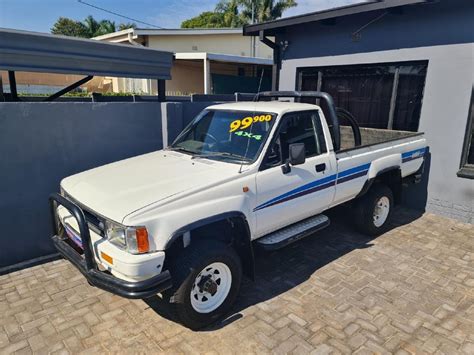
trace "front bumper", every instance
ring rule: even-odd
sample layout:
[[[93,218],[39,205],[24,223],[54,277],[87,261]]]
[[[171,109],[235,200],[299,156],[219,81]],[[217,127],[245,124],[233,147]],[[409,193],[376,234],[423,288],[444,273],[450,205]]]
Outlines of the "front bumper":
[[[163,271],[159,274],[150,278],[138,282],[124,280],[114,276],[108,272],[100,271],[94,257],[89,229],[83,212],[81,208],[59,194],[52,194],[50,197],[51,210],[53,215],[53,222],[56,233],[52,238],[54,245],[61,255],[72,263],[86,278],[92,285],[117,295],[127,298],[145,298],[150,297],[164,291],[172,286],[171,277],[169,271]],[[62,237],[58,232],[58,225],[56,219],[56,209],[59,204],[67,209],[77,221],[84,251],[83,257],[69,244],[66,241],[66,237]]]

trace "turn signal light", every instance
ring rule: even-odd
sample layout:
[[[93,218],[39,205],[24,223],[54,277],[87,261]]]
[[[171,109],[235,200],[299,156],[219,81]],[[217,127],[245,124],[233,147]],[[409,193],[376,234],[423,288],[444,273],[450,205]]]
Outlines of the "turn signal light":
[[[113,258],[105,253],[103,252],[101,252],[101,255],[102,259],[113,265]]]
[[[136,233],[137,247],[139,253],[145,253],[149,252],[149,243],[148,234],[146,228],[142,227],[140,227],[136,229]]]

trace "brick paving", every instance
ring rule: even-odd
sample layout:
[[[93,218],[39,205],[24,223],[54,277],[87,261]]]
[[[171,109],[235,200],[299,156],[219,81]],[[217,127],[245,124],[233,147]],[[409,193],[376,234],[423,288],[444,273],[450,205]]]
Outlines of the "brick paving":
[[[0,276],[0,353],[80,353],[126,352],[209,353],[319,353],[397,353],[474,354],[474,226],[430,214],[417,216],[404,210],[398,210],[392,231],[374,239],[354,233],[349,225],[345,225],[342,212],[332,216],[333,224],[328,229],[280,251],[258,254],[256,283],[245,282],[233,313],[223,322],[203,331],[193,332],[174,322],[166,307],[158,297],[145,301],[123,299],[89,286],[82,276],[66,261],[61,260]]]

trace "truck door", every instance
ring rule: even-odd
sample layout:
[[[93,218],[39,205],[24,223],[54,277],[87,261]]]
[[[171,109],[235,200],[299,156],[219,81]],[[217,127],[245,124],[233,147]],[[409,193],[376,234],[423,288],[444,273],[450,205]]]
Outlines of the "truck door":
[[[335,175],[336,165],[334,153],[328,151],[318,110],[287,113],[283,116],[269,146],[256,177],[257,194],[255,210],[257,222],[256,238],[303,219],[319,213],[326,209],[332,202],[335,191]],[[291,167],[291,171],[285,174],[280,167],[289,159],[289,145],[294,143],[305,143],[306,159],[304,164]]]

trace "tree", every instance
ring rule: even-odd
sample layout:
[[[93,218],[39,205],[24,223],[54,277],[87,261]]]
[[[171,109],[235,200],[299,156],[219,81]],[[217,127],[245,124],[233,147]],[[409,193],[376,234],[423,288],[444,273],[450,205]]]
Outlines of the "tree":
[[[255,22],[261,22],[273,20],[281,17],[284,11],[297,5],[296,0],[221,0],[216,6],[215,10],[204,12],[193,18],[183,21],[181,25],[182,28],[194,28],[239,27],[251,23],[253,18]]]
[[[224,17],[222,13],[209,11],[201,13],[197,16],[190,19],[186,20],[181,23],[181,28],[217,28],[224,27]]]
[[[247,23],[243,19],[239,12],[239,6],[241,5],[241,1],[237,0],[221,0],[216,6],[215,11],[223,15],[223,20],[222,27],[227,27],[231,28],[236,27],[240,27]]]
[[[106,20],[102,20],[98,21],[90,15],[85,18],[83,22],[77,21],[64,17],[60,17],[53,26],[50,33],[78,37],[90,38],[114,32],[118,30],[121,30],[129,28],[136,28],[136,24],[132,23],[122,23],[117,27],[114,21]]]
[[[98,31],[99,27],[100,26],[98,21],[93,18],[94,17],[90,15],[88,16],[87,16],[83,22],[86,28],[88,38],[94,37],[94,34]]]
[[[137,25],[134,23],[122,23],[118,26],[117,30],[120,30],[119,31],[131,28],[135,29],[136,27],[137,29]]]
[[[251,23],[252,17],[252,7],[254,11],[254,21],[257,23],[274,20],[280,18],[285,10],[297,6],[296,0],[238,0],[240,5],[242,9],[241,14],[244,19],[245,23]]]
[[[51,34],[55,34],[68,36],[88,38],[88,32],[86,27],[83,23],[64,17],[60,17],[55,23],[51,29]]]
[[[116,27],[115,22],[107,20],[101,20],[99,23],[99,27],[97,30],[94,34],[94,36],[98,36],[106,34],[115,32],[116,31]]]

